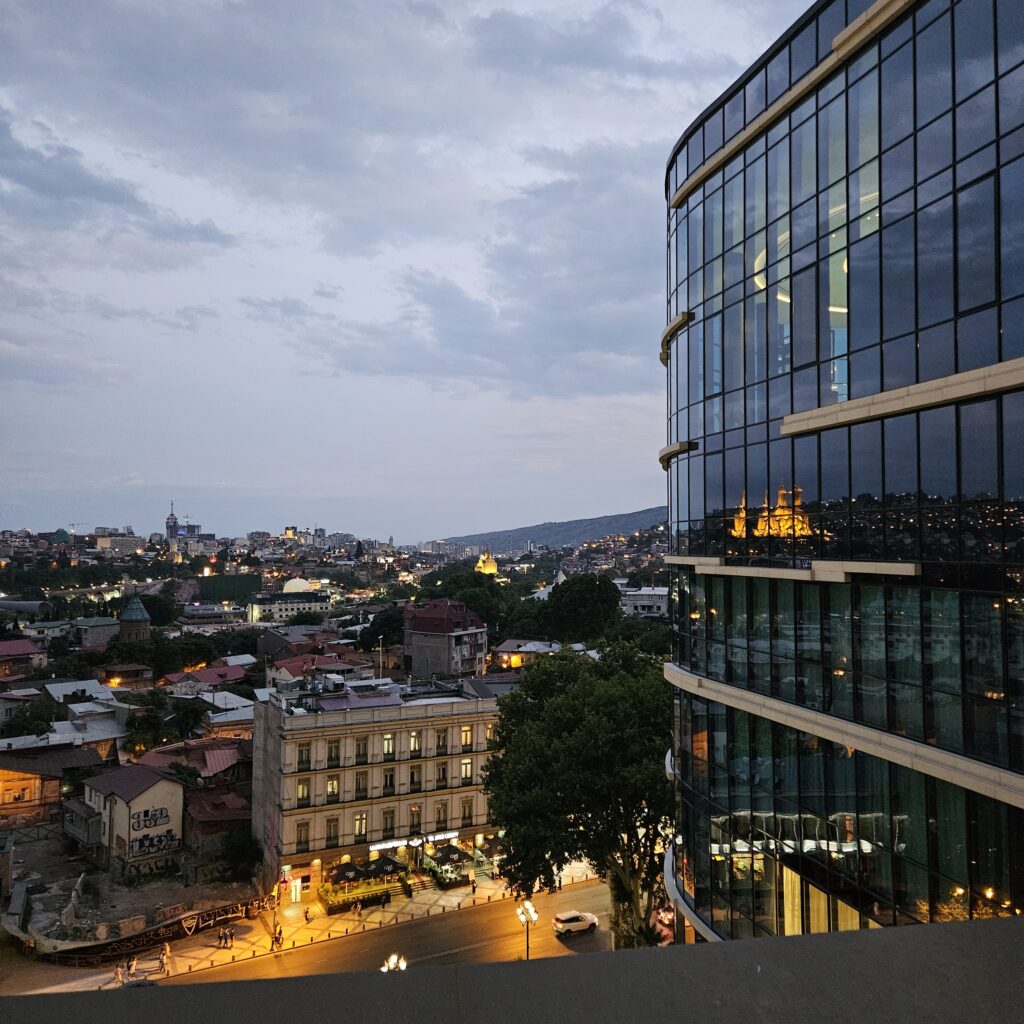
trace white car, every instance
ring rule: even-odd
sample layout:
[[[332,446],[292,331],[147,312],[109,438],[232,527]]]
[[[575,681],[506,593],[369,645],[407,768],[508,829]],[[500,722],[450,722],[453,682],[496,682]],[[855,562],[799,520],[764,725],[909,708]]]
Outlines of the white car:
[[[552,920],[552,925],[556,936],[565,937],[576,932],[591,932],[595,930],[598,924],[598,919],[594,914],[572,910],[557,914]]]

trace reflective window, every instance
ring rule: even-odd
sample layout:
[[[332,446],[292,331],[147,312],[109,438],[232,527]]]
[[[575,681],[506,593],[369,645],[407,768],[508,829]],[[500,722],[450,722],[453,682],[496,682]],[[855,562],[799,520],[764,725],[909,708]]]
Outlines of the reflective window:
[[[990,302],[995,298],[995,223],[993,178],[987,178],[957,194],[957,242],[958,304],[960,309],[967,309]]]

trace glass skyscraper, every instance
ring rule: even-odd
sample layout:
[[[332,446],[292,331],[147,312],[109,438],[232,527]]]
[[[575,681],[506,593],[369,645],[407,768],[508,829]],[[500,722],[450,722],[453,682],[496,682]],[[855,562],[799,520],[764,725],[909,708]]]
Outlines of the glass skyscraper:
[[[692,938],[719,939],[807,933],[1022,914],[1024,905],[1024,8],[1023,0],[820,0],[684,133],[667,167],[667,312],[660,357],[667,368],[668,436],[660,457],[668,475],[675,646],[665,674],[675,693],[675,740],[666,767],[679,788],[677,834],[666,861],[666,882]]]

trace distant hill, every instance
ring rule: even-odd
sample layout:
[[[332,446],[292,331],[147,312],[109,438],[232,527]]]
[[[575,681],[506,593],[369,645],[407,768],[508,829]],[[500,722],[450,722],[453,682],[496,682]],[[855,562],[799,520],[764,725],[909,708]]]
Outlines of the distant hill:
[[[630,513],[561,522],[548,522],[520,528],[444,538],[447,542],[488,549],[501,553],[513,549],[525,549],[530,540],[537,546],[558,547],[572,545],[614,534],[627,534],[654,526],[667,520],[667,509],[664,505]]]

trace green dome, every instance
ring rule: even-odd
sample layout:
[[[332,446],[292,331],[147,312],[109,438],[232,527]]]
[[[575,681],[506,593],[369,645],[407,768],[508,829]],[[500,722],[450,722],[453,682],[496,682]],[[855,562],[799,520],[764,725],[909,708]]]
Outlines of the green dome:
[[[122,612],[120,618],[121,622],[150,622],[150,616],[137,595],[135,595]]]

